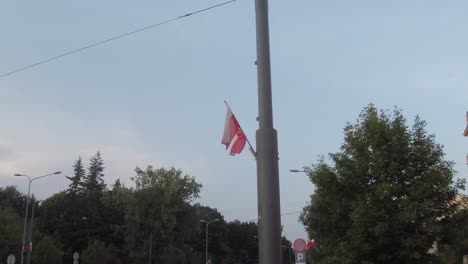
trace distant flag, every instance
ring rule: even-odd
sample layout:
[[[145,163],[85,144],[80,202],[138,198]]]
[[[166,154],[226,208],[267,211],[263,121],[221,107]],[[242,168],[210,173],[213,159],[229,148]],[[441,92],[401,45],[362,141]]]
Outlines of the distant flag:
[[[24,251],[32,251],[32,242],[25,244],[24,247]]]
[[[255,156],[255,152],[249,142],[234,114],[233,114],[229,106],[226,101],[227,110],[224,129],[222,140],[222,144],[224,144],[230,155],[238,154],[242,152],[245,146],[246,142],[249,144],[251,153]]]
[[[307,243],[307,247],[306,248],[307,250],[314,247],[316,244],[315,240],[313,239]]]

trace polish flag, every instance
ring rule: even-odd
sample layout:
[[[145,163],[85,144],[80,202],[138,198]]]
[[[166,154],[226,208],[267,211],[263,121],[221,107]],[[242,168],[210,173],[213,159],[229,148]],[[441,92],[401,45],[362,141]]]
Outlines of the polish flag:
[[[25,244],[24,247],[24,251],[32,251],[32,242]]]
[[[307,248],[306,246],[307,250],[314,247],[316,244],[315,240],[313,239],[307,243]]]
[[[222,140],[222,144],[224,144],[230,155],[239,154],[244,148],[247,140],[245,135],[236,118],[232,112],[229,106],[227,106],[227,112],[226,116],[223,136]]]

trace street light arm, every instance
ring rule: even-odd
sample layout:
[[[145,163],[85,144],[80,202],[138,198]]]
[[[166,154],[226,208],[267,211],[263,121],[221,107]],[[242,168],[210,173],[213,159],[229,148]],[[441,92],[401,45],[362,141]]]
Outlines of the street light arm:
[[[22,174],[14,174],[14,176],[19,177],[27,177],[29,181],[30,183],[31,181],[31,180],[30,176]]]
[[[209,222],[207,222],[207,225],[214,222],[218,221],[221,219],[217,219],[213,220]]]
[[[41,176],[36,177],[32,179],[30,179],[31,182],[38,179],[50,176],[55,175],[61,174],[61,172],[57,172],[53,173]]]
[[[291,169],[290,168],[290,172],[296,173],[301,172],[307,173],[309,172],[305,170]]]

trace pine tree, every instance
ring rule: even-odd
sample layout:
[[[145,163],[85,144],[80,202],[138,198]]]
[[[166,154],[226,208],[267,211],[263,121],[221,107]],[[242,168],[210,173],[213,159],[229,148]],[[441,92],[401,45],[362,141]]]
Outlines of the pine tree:
[[[88,194],[96,194],[101,192],[105,187],[104,181],[103,179],[104,175],[103,173],[104,169],[103,164],[104,166],[104,162],[99,151],[90,159],[90,165],[88,171],[88,173],[84,180],[84,184],[85,190]]]
[[[71,181],[71,182],[67,191],[67,193],[74,194],[78,194],[82,192],[83,190],[83,181],[86,176],[86,174],[85,170],[83,166],[81,157],[79,156],[78,160],[76,160],[73,166],[74,172],[74,176],[72,177],[65,177]]]
[[[122,185],[120,179],[117,179],[113,185],[113,187],[112,185],[113,189],[117,189],[122,187]]]

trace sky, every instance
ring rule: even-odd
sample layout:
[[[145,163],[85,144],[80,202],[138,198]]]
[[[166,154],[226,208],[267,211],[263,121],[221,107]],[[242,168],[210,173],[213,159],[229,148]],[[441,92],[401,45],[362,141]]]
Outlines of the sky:
[[[41,175],[60,170],[63,175],[45,178],[33,183],[32,192],[42,200],[68,187],[64,175],[72,175],[72,164],[80,156],[86,161],[99,150],[105,161],[105,182],[111,185],[117,178],[129,186],[136,166],[175,167],[195,177],[203,186],[198,202],[216,208],[229,220],[255,220],[257,216],[256,162],[247,150],[237,157],[228,156],[221,142],[225,113],[223,100],[227,100],[250,140],[255,143],[257,104],[255,21],[253,1],[239,0],[234,3],[145,31],[11,75],[0,78],[0,186],[15,185],[23,192],[28,191],[25,178],[12,177],[14,173]],[[281,212],[286,213],[301,211],[315,189],[305,174],[288,172],[313,164],[319,156],[338,151],[343,141],[343,128],[347,122],[354,122],[363,108],[371,103],[382,109],[400,108],[409,120],[418,115],[428,123],[427,128],[445,148],[446,158],[456,162],[457,178],[466,178],[468,171],[465,159],[468,149],[468,139],[463,137],[467,107],[468,66],[467,1],[322,1],[296,0],[292,1],[270,1],[270,24],[274,127],[278,130],[281,201]],[[0,10],[2,40],[0,44],[0,75],[16,69],[114,36],[221,3],[214,0],[112,1],[111,0],[51,1],[4,1]],[[285,236],[291,240],[307,236],[298,218],[298,213],[282,216]]]

